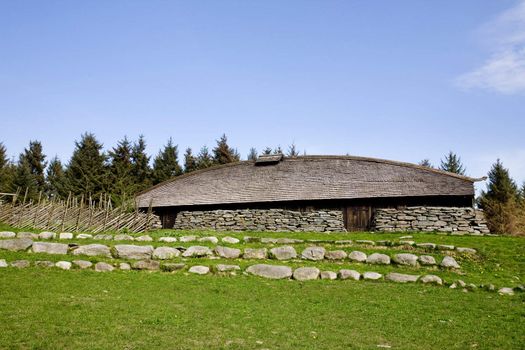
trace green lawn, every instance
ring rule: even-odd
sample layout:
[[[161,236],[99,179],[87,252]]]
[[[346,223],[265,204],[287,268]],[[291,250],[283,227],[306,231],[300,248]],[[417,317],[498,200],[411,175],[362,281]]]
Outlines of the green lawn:
[[[419,284],[402,285],[381,281],[273,281],[240,274],[236,276],[200,276],[188,274],[186,270],[174,273],[126,271],[103,273],[92,271],[50,269],[31,267],[26,269],[0,268],[0,349],[358,349],[444,349],[523,349],[525,342],[525,292],[508,297],[481,290],[472,292]],[[460,273],[438,269],[391,266],[380,267],[349,262],[272,262],[293,266],[315,265],[322,269],[352,268],[359,271],[400,272],[416,274],[429,273],[437,274],[449,282],[460,279],[468,283],[494,283],[497,287],[522,285],[525,268],[525,238],[497,237],[448,236],[420,233],[411,234],[416,242],[429,242],[476,248],[479,253],[474,256],[459,253],[455,256],[462,266]],[[318,239],[396,239],[407,234],[349,233],[326,234],[320,233],[260,233],[182,232],[163,230],[149,233],[154,237],[187,234],[242,237],[247,235],[252,236]],[[0,259],[53,260],[74,260],[73,256],[50,255],[0,251]],[[350,246],[343,250],[381,251],[390,255],[405,251],[442,257],[442,252],[428,252],[390,247],[368,247]],[[186,259],[187,265],[200,264],[212,266],[219,263],[234,263],[243,267],[257,262],[240,260]],[[197,243],[133,242],[137,244],[189,246]],[[228,245],[234,247],[272,247],[259,243]],[[72,240],[81,244],[93,244],[94,240]],[[109,259],[91,257],[86,259],[95,262]],[[334,245],[322,244],[328,249],[337,249]],[[307,244],[296,244],[298,252]],[[98,241],[105,244],[116,244],[110,241]],[[0,230],[13,229],[0,226]]]

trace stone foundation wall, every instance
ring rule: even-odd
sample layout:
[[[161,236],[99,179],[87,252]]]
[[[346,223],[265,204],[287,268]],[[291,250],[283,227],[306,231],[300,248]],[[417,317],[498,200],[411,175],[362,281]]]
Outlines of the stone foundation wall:
[[[465,232],[473,234],[489,233],[483,211],[471,208],[459,207],[408,207],[404,209],[376,209],[373,221],[373,229],[377,231],[428,231],[451,232]]]
[[[243,209],[239,210],[188,211],[178,212],[174,227],[176,229],[207,229],[237,231],[251,230],[256,231],[309,231],[322,232],[345,231],[342,211],[328,210],[319,210],[311,212],[303,212],[279,209]]]

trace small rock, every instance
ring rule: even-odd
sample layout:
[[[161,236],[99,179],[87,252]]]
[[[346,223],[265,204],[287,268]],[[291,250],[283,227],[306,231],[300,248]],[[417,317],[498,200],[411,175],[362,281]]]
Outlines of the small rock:
[[[38,234],[33,233],[29,232],[18,232],[17,234],[17,238],[34,239],[39,239]]]
[[[336,239],[335,244],[348,245],[353,243],[353,241],[351,240],[337,240]]]
[[[21,268],[26,268],[30,266],[30,262],[27,260],[18,260],[11,262],[11,264],[12,267]]]
[[[436,265],[437,264],[435,259],[433,256],[425,255],[421,255],[418,260],[421,265],[425,265],[427,266],[432,265]]]
[[[244,242],[249,243],[254,243],[261,242],[261,238],[257,237],[254,237],[246,236],[243,238]]]
[[[35,253],[57,254],[65,255],[68,251],[68,244],[56,243],[38,242],[34,242],[32,246],[32,251]]]
[[[56,233],[52,232],[42,232],[38,234],[39,239],[54,239],[56,237]]]
[[[266,259],[268,254],[266,248],[245,248],[244,251],[243,258],[246,259]]]
[[[55,263],[55,266],[61,269],[65,270],[69,270],[71,268],[72,264],[71,262],[67,261],[59,261]]]
[[[436,244],[432,243],[418,243],[420,244],[416,244],[416,247],[427,249],[434,249],[436,248]]]
[[[418,256],[417,256],[413,254],[405,253],[400,253],[402,254],[398,254],[394,255],[393,260],[396,263],[400,265],[417,266]]]
[[[327,251],[325,254],[325,258],[329,260],[344,260],[348,255],[345,251],[341,250],[335,250],[333,251]]]
[[[128,271],[131,270],[131,265],[129,263],[121,262],[123,263],[119,263],[119,269],[122,270]]]
[[[232,244],[236,244],[240,242],[240,240],[236,238],[228,236],[221,238],[222,242]]]
[[[277,238],[264,238],[264,237],[260,239],[261,244],[262,243],[269,244],[273,244],[277,243]]]
[[[370,264],[382,264],[386,265],[390,264],[390,257],[387,255],[378,253],[374,253],[367,257],[366,262]]]
[[[0,238],[12,238],[16,237],[16,234],[13,232],[7,231],[4,231],[0,232]]]
[[[463,288],[466,287],[466,283],[462,280],[458,280],[457,283],[459,286]]]
[[[153,241],[153,238],[151,236],[147,235],[142,235],[144,236],[140,236],[135,239],[137,241],[145,241],[149,242]]]
[[[392,244],[392,242],[388,240],[379,240],[381,241],[377,241],[374,243],[378,246],[391,246]]]
[[[0,268],[4,268],[9,266],[8,265],[5,259],[0,259]]]
[[[72,261],[72,263],[80,268],[80,269],[84,269],[89,268],[93,265],[92,262],[84,260],[76,260]]]
[[[436,246],[436,248],[439,250],[445,251],[454,250],[455,248],[456,247],[452,245],[447,245],[441,244]]]
[[[93,235],[91,234],[81,233],[76,236],[77,239],[93,239]]]
[[[217,246],[214,250],[216,255],[220,257],[230,259],[234,259],[238,258],[241,254],[241,250],[240,249],[225,247],[221,246]]]
[[[143,259],[150,259],[154,250],[153,246],[149,245],[145,246],[135,245],[115,245],[116,258],[127,259],[134,259],[138,260]]]
[[[385,278],[390,281],[399,283],[416,282],[420,276],[416,275],[412,275],[397,273],[392,272],[388,274],[387,274]]]
[[[213,254],[209,247],[200,246],[191,246],[181,255],[184,257],[202,257],[214,255]]]
[[[192,235],[188,236],[181,236],[179,239],[180,242],[191,242],[196,240],[197,239],[196,236]]]
[[[363,273],[363,279],[366,280],[378,280],[382,278],[382,274],[375,272],[367,272]]]
[[[208,274],[210,270],[209,267],[196,265],[197,266],[192,266],[188,271],[191,273],[202,275]]]
[[[168,272],[171,272],[183,269],[186,265],[183,263],[165,263],[161,265],[161,270]]]
[[[399,245],[403,245],[412,246],[415,244],[415,241],[409,240],[400,240],[399,243]]]
[[[281,266],[261,264],[254,265],[250,266],[245,270],[249,273],[258,276],[271,279],[281,279],[290,278],[292,275],[292,269],[287,266]]]
[[[441,278],[435,275],[425,275],[418,280],[421,282],[427,284],[433,284],[442,285],[443,283]]]
[[[370,245],[375,245],[375,242],[370,240],[356,240],[355,242],[359,244]]]
[[[63,232],[59,234],[59,239],[64,240],[68,240],[73,239],[74,236],[73,233],[67,232]]]
[[[489,285],[485,285],[482,287],[488,291],[493,291],[495,290],[495,286],[492,284],[487,284]]]
[[[113,236],[109,234],[98,234],[94,236],[94,239],[97,240],[112,240],[113,238]]]
[[[398,238],[400,239],[411,239],[414,237],[411,235],[405,235],[407,236],[402,236]]]
[[[474,254],[477,252],[476,249],[464,247],[457,247],[456,250],[457,251],[461,253],[465,253]]]
[[[118,241],[133,241],[134,239],[134,237],[130,235],[124,234],[118,234],[114,236],[113,240]]]
[[[308,247],[302,251],[301,255],[303,259],[311,260],[316,261],[323,260],[326,252],[325,248],[321,247]]]
[[[282,238],[277,238],[276,241],[277,244],[289,244],[302,243],[305,241],[301,239]]]
[[[53,267],[56,265],[51,261],[35,261],[35,266],[40,267],[44,267],[46,268]]]
[[[175,237],[160,237],[159,240],[161,242],[165,242],[170,243],[177,242],[177,238]]]
[[[240,269],[241,268],[237,265],[233,265],[220,264],[216,265],[217,272],[224,272],[235,271],[239,271]]]
[[[110,257],[111,257],[111,254],[110,249],[108,246],[100,244],[90,244],[86,245],[80,246],[72,251],[73,255],[99,256]]]
[[[24,251],[28,249],[33,243],[34,242],[30,239],[24,238],[15,238],[17,239],[12,239],[0,240],[0,249],[2,249],[12,251]]]
[[[503,287],[498,290],[498,293],[501,295],[514,295],[514,290],[511,288],[507,287]]]
[[[457,288],[457,284],[456,283],[452,283],[449,287],[451,289],[456,289]]]
[[[301,267],[296,269],[293,273],[293,277],[295,280],[302,281],[318,279],[320,272],[321,271],[317,268],[313,267]]]
[[[132,266],[133,269],[142,270],[147,270],[152,271],[161,269],[160,268],[160,264],[158,261],[152,260],[143,260],[135,262],[134,262]]]
[[[295,250],[292,246],[280,246],[282,247],[278,247],[270,249],[270,257],[279,260],[287,260],[294,259],[298,256]]]
[[[181,252],[178,249],[170,247],[158,247],[156,248],[155,248],[152,255],[154,259],[156,259],[165,260],[174,258],[180,256]]]
[[[199,242],[210,242],[214,244],[217,244],[218,242],[218,238],[214,236],[210,236],[206,237],[203,237],[198,239]]]
[[[358,251],[352,251],[348,256],[349,259],[355,261],[360,262],[364,262],[367,260],[367,256],[365,253]]]
[[[355,280],[359,280],[361,278],[361,274],[355,270],[341,269],[339,272],[339,278],[342,280],[351,279]]]
[[[332,271],[322,271],[320,274],[320,278],[324,280],[333,280],[337,279],[337,273],[336,273]]]
[[[442,261],[440,265],[443,267],[448,268],[454,268],[459,269],[460,267],[460,266],[453,257],[447,256],[445,256]]]
[[[111,265],[107,263],[103,262],[99,262],[95,264],[95,271],[100,272],[109,272],[114,270],[114,267]]]

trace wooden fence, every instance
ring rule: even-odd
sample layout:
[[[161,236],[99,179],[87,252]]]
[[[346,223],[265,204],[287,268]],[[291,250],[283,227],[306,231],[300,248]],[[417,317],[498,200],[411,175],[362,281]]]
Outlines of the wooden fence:
[[[111,197],[107,195],[101,195],[97,201],[91,199],[77,198],[70,195],[67,200],[51,200],[44,198],[40,195],[38,201],[26,201],[27,191],[23,198],[19,191],[14,194],[0,193],[0,222],[22,229],[27,229],[31,228],[62,232],[88,232],[97,233],[108,231],[141,232],[160,227],[160,219],[152,213],[151,206],[146,213],[142,212],[135,208],[124,205],[114,209],[111,204]]]

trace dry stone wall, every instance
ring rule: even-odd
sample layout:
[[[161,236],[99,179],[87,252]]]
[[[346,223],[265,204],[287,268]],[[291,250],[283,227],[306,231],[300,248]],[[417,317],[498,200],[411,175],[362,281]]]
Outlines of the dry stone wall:
[[[237,210],[188,211],[178,212],[174,227],[176,229],[207,229],[237,231],[251,230],[256,231],[307,231],[324,232],[345,231],[342,211],[328,210],[320,210],[309,212],[304,212],[279,209],[241,209]]]
[[[483,211],[467,207],[408,207],[404,209],[376,209],[373,221],[373,229],[377,231],[427,231],[450,232],[464,232],[472,234],[482,234],[490,232],[486,223]]]

